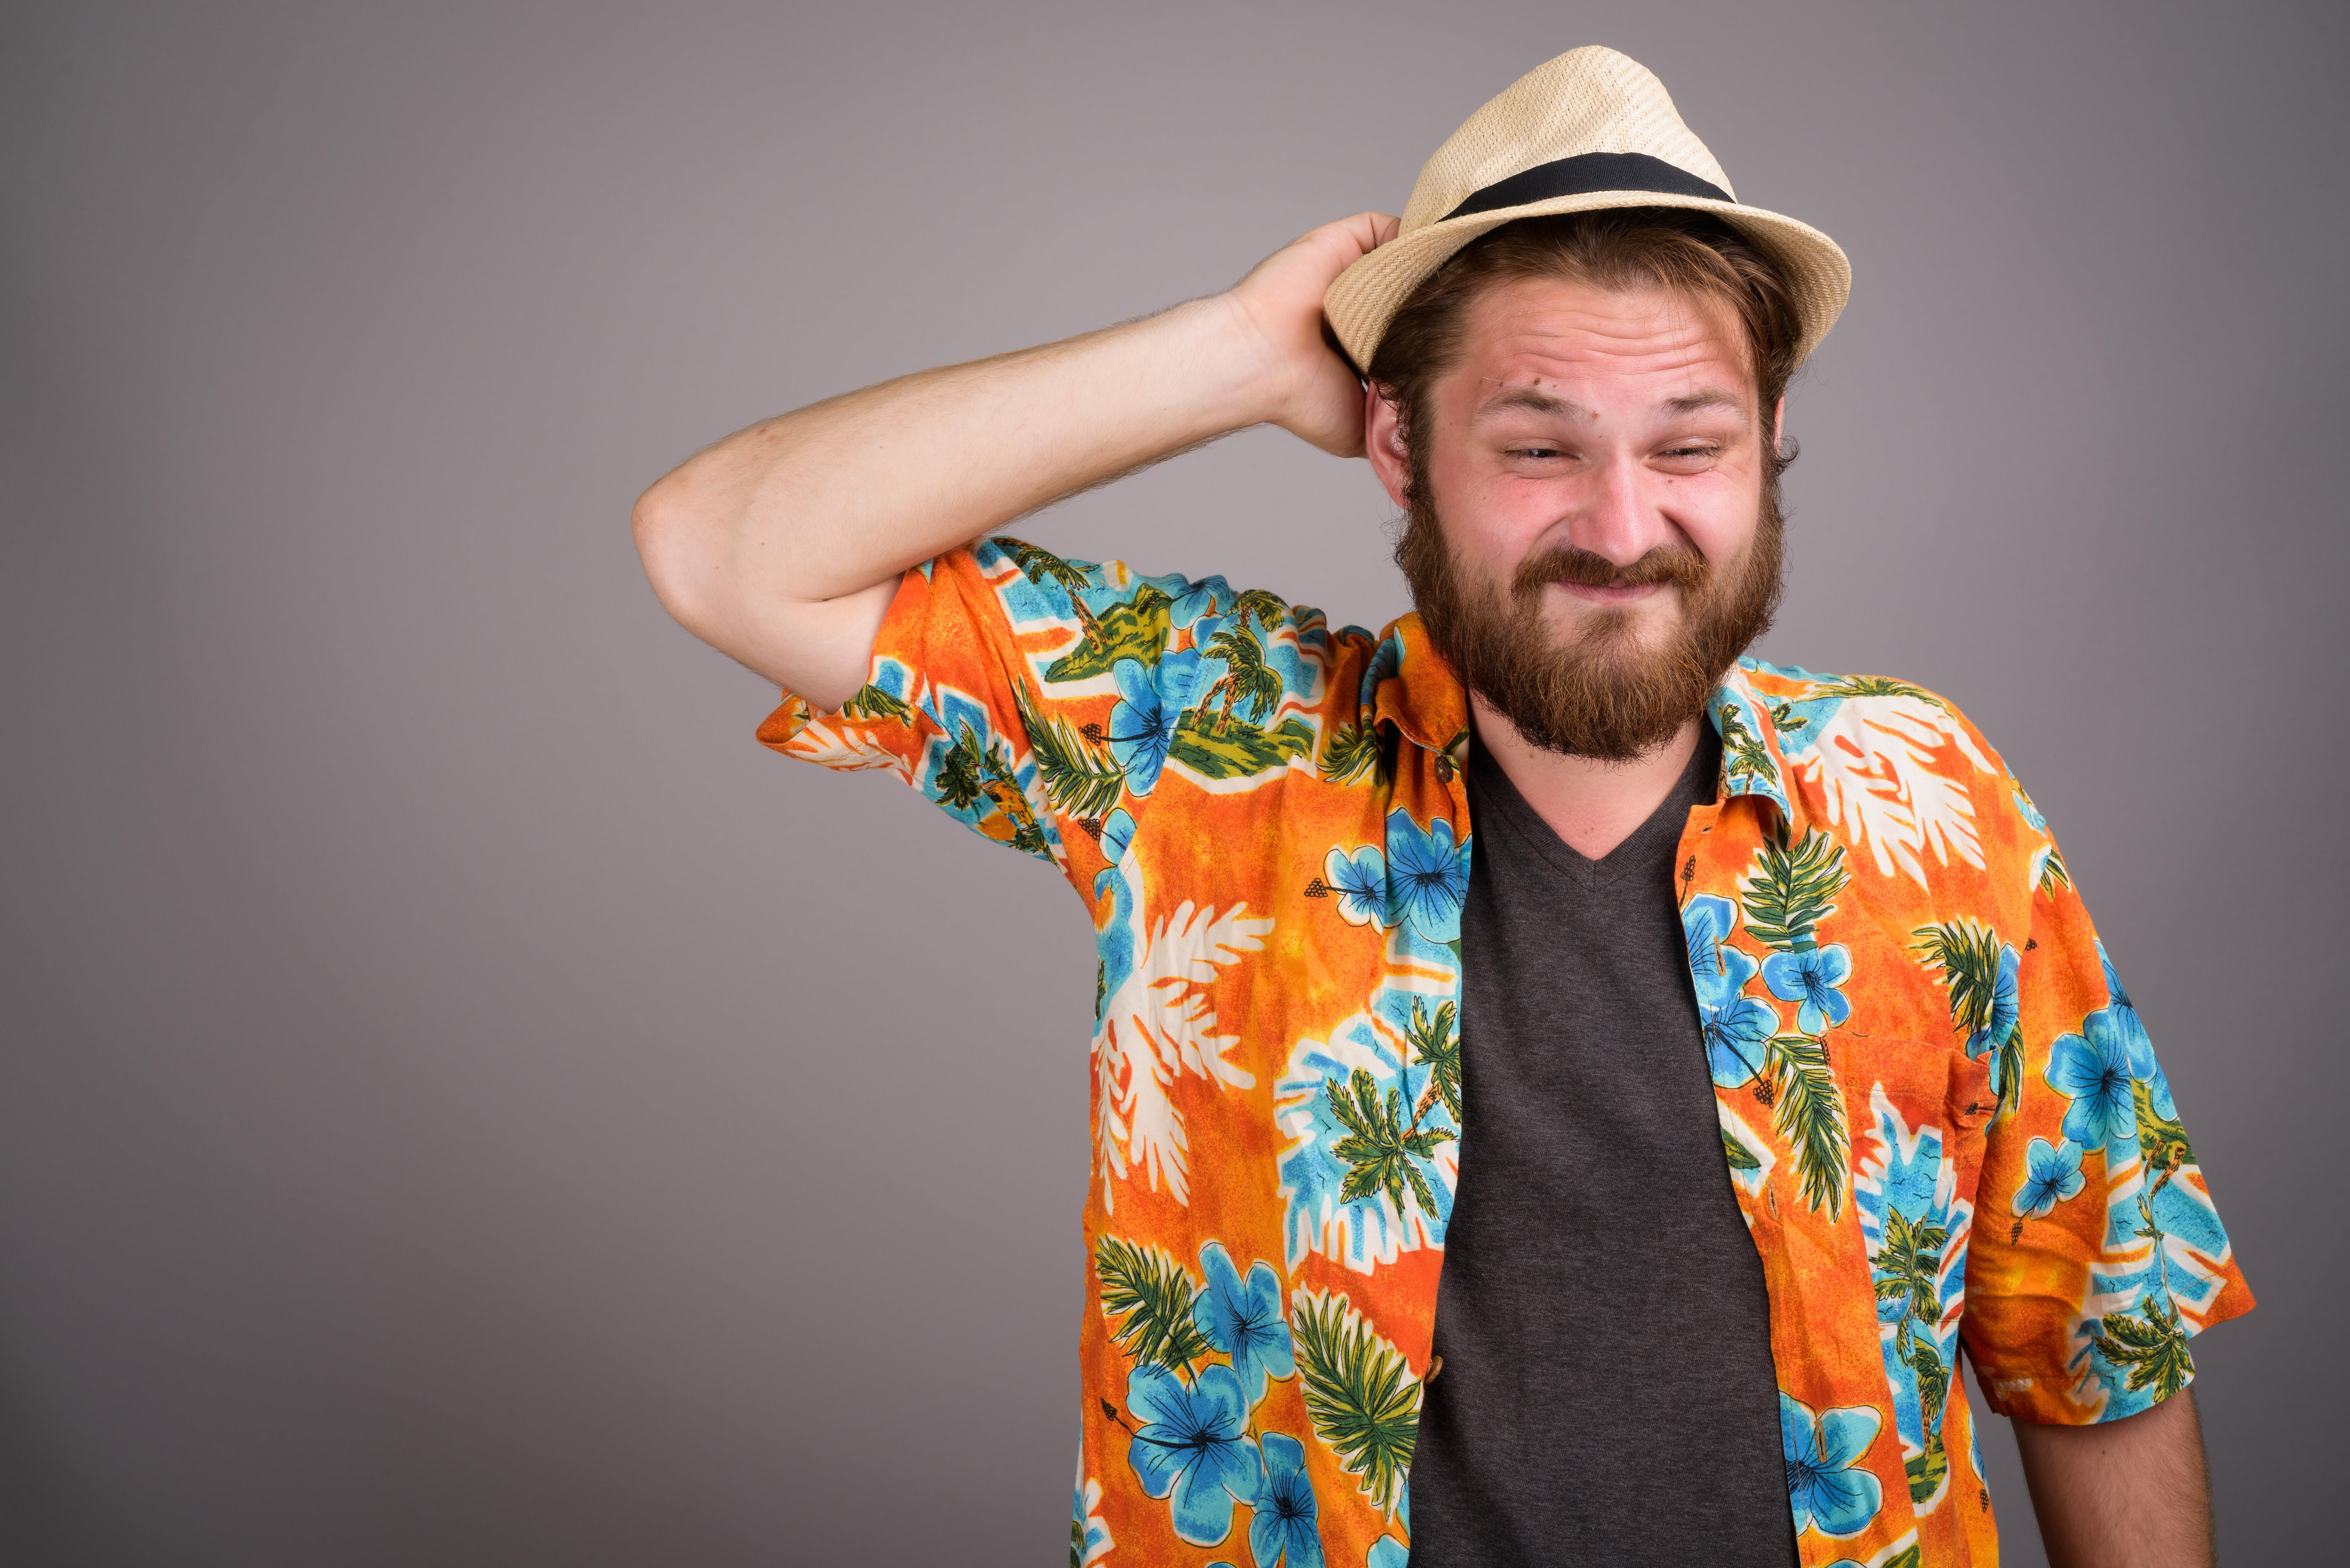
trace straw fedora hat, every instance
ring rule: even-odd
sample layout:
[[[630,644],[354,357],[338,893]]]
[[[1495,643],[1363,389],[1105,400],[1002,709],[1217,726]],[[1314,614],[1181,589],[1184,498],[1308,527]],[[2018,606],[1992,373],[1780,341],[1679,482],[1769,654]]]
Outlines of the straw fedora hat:
[[[1777,259],[1789,277],[1803,331],[1798,358],[1807,357],[1831,327],[1848,298],[1851,269],[1843,251],[1823,233],[1783,215],[1740,203],[1718,161],[1682,121],[1661,81],[1644,67],[1613,49],[1587,46],[1557,57],[1522,78],[1471,115],[1423,167],[1403,214],[1398,237],[1349,265],[1326,292],[1324,309],[1336,335],[1358,369],[1367,368],[1395,313],[1418,286],[1460,249],[1496,227],[1520,218],[1627,206],[1668,206],[1715,212]]]

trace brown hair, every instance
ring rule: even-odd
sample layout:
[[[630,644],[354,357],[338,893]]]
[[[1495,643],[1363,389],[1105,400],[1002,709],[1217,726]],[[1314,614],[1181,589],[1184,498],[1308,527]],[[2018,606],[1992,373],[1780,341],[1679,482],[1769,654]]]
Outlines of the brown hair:
[[[1368,367],[1368,378],[1398,410],[1408,451],[1415,431],[1424,429],[1432,386],[1458,359],[1468,307],[1480,294],[1497,283],[1532,277],[1558,277],[1613,289],[1654,288],[1720,299],[1732,306],[1743,328],[1759,397],[1758,417],[1768,421],[1796,365],[1803,329],[1786,275],[1770,252],[1711,213],[1690,209],[1638,206],[1515,220],[1470,243],[1421,284],[1394,316]],[[1773,449],[1765,433],[1765,496],[1775,503],[1779,476],[1795,453]]]

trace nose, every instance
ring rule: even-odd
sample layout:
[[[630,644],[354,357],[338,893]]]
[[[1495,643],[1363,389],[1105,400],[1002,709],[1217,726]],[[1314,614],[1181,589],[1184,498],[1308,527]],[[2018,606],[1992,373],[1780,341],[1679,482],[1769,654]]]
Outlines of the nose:
[[[1569,534],[1572,543],[1620,566],[1627,566],[1655,548],[1675,543],[1677,532],[1650,492],[1651,477],[1641,463],[1627,454],[1611,457],[1594,475],[1587,505],[1570,522]]]

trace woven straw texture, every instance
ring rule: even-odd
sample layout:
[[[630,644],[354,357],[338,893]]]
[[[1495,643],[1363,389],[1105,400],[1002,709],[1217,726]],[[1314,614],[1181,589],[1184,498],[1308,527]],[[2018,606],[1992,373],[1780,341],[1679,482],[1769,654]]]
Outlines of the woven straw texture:
[[[1445,222],[1441,217],[1479,190],[1533,167],[1588,152],[1638,153],[1657,158],[1736,195],[1726,171],[1683,122],[1660,80],[1647,68],[1615,50],[1595,46],[1573,49],[1528,73],[1471,115],[1423,167],[1406,207],[1397,238],[1347,267],[1326,295],[1326,315],[1357,367],[1367,368],[1393,316],[1418,286],[1467,243],[1515,218],[1625,206],[1673,206],[1717,212],[1775,256],[1788,274],[1804,329],[1800,353],[1807,357],[1835,320],[1849,296],[1850,268],[1845,254],[1827,235],[1791,218],[1736,202],[1643,191],[1595,192],[1554,198]]]

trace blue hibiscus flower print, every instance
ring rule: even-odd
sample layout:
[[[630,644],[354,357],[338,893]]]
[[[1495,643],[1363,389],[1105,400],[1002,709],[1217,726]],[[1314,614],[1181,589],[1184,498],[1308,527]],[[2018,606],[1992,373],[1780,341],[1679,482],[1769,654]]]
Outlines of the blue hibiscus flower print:
[[[1128,812],[1120,807],[1112,811],[1103,822],[1099,846],[1105,858],[1113,867],[1122,862],[1136,831],[1136,824]]]
[[[1252,1407],[1263,1397],[1268,1377],[1285,1379],[1295,1375],[1293,1342],[1283,1311],[1281,1285],[1274,1270],[1261,1260],[1243,1278],[1223,1243],[1211,1241],[1200,1253],[1207,1285],[1194,1304],[1195,1324],[1212,1347],[1231,1356],[1231,1368],[1242,1385]]]
[[[1129,1460],[1147,1494],[1154,1498],[1172,1498],[1172,1521],[1178,1537],[1194,1545],[1215,1545],[1230,1534],[1235,1498],[1253,1498],[1261,1489],[1262,1459],[1247,1434],[1248,1400],[1240,1381],[1227,1366],[1211,1366],[1190,1386],[1162,1367],[1139,1366],[1128,1379],[1128,1407],[1139,1424],[1129,1446]]]
[[[1262,1441],[1263,1473],[1259,1490],[1252,1500],[1253,1516],[1249,1532],[1252,1555],[1257,1568],[1322,1568],[1325,1559],[1318,1531],[1316,1501],[1305,1471],[1305,1450],[1299,1441],[1284,1434],[1267,1433]]]
[[[1332,847],[1326,859],[1324,879],[1336,898],[1338,914],[1350,925],[1377,924],[1383,929],[1395,921],[1389,908],[1385,858],[1378,846],[1362,846],[1350,855],[1341,847]]]
[[[1195,688],[1201,658],[1194,649],[1163,653],[1155,670],[1136,659],[1119,659],[1111,670],[1122,700],[1112,710],[1107,734],[1112,755],[1126,772],[1130,791],[1137,796],[1148,796],[1163,769],[1178,726]]]
[[[1408,1568],[1409,1550],[1405,1543],[1391,1536],[1381,1536],[1369,1549],[1367,1559],[1367,1568]]]
[[[2014,1195],[2011,1209],[2019,1219],[2041,1218],[2051,1212],[2056,1204],[2078,1195],[2085,1183],[2082,1169],[2083,1149],[2069,1138],[2054,1147],[2042,1137],[2033,1137],[2026,1150],[2026,1176]]]
[[[1831,1408],[1816,1416],[1810,1407],[1782,1392],[1780,1396],[1783,1460],[1796,1532],[1814,1527],[1831,1538],[1850,1537],[1866,1528],[1881,1508],[1882,1490],[1877,1477],[1858,1464],[1883,1424],[1880,1411],[1868,1406]]]
[[[1399,675],[1403,657],[1402,635],[1399,632],[1384,639],[1375,650],[1359,684],[1357,706],[1367,712],[1375,709],[1377,690],[1383,681]]]
[[[1854,968],[1847,947],[1839,943],[1808,951],[1774,952],[1762,964],[1762,977],[1772,994],[1783,1001],[1798,1002],[1797,1027],[1804,1034],[1816,1036],[1829,1027],[1843,1024],[1851,1014],[1851,1003],[1840,988],[1851,976]]]
[[[1751,1081],[1762,1068],[1767,1042],[1778,1032],[1781,1020],[1773,1008],[1759,999],[1741,994],[1756,971],[1756,961],[1741,950],[1724,945],[1718,950],[1722,973],[1709,993],[1701,988],[1699,999],[1701,1030],[1713,1083],[1733,1088]]]
[[[2044,1080],[2071,1100],[2061,1126],[2064,1137],[2085,1149],[2135,1142],[2137,1132],[2132,1083],[2140,1055],[2150,1064],[2151,1054],[2132,1015],[2126,1020],[2116,1015],[2123,1010],[2108,1008],[2090,1013],[2084,1021],[2083,1033],[2059,1035],[2053,1044]]]
[[[1390,812],[1385,827],[1388,886],[1396,923],[1409,922],[1415,932],[1430,942],[1444,943],[1459,940],[1461,915],[1469,880],[1470,849],[1465,842],[1456,846],[1452,823],[1440,816],[1423,832],[1404,808]]]
[[[1984,1025],[1970,1035],[1964,1047],[1970,1059],[1981,1059],[1991,1053],[1989,1087],[1995,1096],[2003,1093],[2001,1059],[1994,1050],[2016,1029],[2020,1022],[2019,953],[2013,944],[2002,944],[1992,981],[1990,1008]]]
[[[1689,963],[1700,1003],[1719,1006],[1736,994],[1744,981],[1730,982],[1726,970],[1723,948],[1738,919],[1737,907],[1728,898],[1713,895],[1698,895],[1689,899],[1682,909]]]

